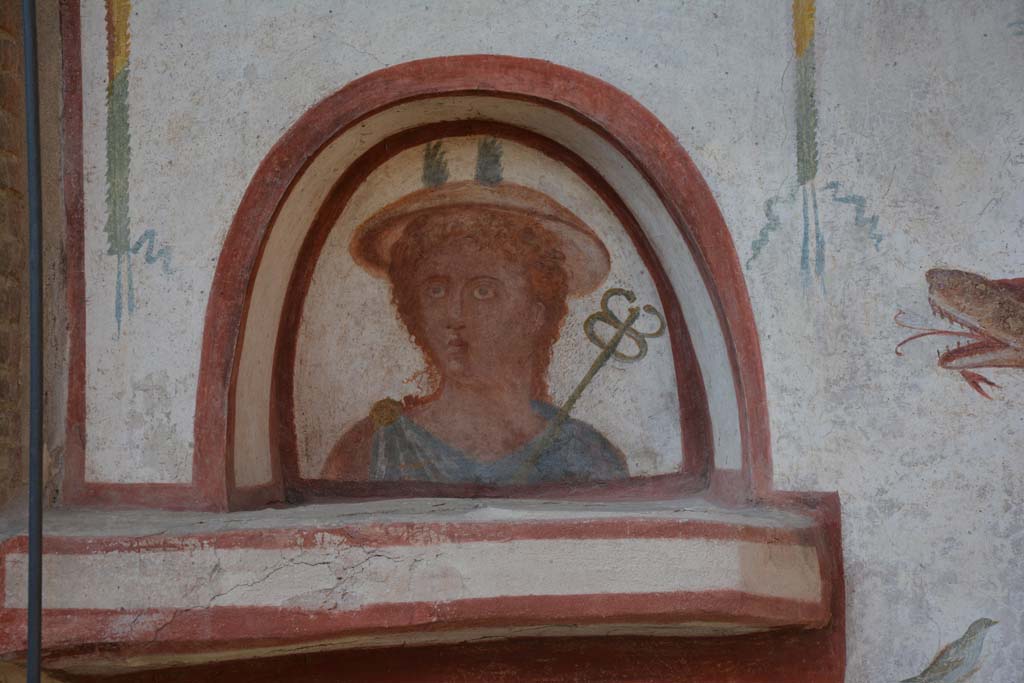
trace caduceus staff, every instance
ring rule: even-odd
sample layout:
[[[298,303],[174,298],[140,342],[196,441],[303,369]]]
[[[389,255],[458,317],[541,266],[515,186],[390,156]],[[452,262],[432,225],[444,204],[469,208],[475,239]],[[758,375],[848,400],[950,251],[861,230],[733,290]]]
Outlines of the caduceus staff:
[[[664,334],[666,327],[665,319],[655,307],[649,304],[642,306],[628,306],[626,319],[622,321],[610,307],[612,298],[622,297],[631,305],[638,299],[633,291],[621,288],[610,288],[604,292],[601,301],[601,309],[591,314],[582,325],[587,338],[601,350],[583,377],[561,406],[556,414],[548,423],[542,436],[537,441],[522,466],[517,478],[524,483],[545,449],[549,446],[584,391],[601,369],[612,359],[626,363],[634,363],[645,357],[648,351],[647,340]],[[633,327],[643,312],[652,315],[658,320],[658,328],[649,332],[643,332]],[[629,338],[637,348],[634,353],[628,354],[618,350],[623,338]],[[597,331],[598,324],[615,330],[610,339],[604,340]]]

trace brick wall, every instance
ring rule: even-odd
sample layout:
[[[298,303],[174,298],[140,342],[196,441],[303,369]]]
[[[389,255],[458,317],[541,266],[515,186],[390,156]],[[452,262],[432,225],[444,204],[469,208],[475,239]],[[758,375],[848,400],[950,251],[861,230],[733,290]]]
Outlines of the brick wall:
[[[27,338],[27,206],[25,198],[25,136],[20,3],[3,1],[0,5],[0,503],[5,502],[21,481],[27,422],[26,408],[27,370],[26,346]]]

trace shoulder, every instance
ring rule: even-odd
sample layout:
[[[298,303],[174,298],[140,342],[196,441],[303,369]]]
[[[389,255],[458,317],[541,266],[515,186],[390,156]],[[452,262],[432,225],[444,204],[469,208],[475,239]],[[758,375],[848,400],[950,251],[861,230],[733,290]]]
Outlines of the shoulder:
[[[625,457],[619,449],[597,429],[585,421],[569,417],[560,427],[561,455],[569,460],[567,464],[580,478],[595,480],[618,479],[630,476]],[[545,419],[553,419],[557,413],[557,409],[550,405],[542,404],[538,410]]]
[[[375,403],[366,417],[360,420],[343,433],[332,449],[321,473],[322,478],[349,481],[368,481],[370,477],[370,469],[372,460],[374,435],[381,429],[390,426],[402,416],[403,404],[389,397]]]
[[[615,445],[597,429],[588,423],[571,417],[566,423],[564,428],[579,445],[581,451],[591,459],[596,460],[616,471],[620,471],[625,475],[629,474],[625,457]]]

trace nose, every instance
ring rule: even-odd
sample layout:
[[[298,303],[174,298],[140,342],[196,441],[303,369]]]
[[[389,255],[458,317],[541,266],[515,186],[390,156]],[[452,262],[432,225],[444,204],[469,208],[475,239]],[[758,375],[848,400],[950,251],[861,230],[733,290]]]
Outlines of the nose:
[[[931,269],[926,274],[926,280],[929,287],[929,291],[933,293],[943,291],[948,292],[956,289],[979,285],[988,282],[984,277],[968,271],[949,269]]]
[[[454,329],[460,329],[464,327],[463,312],[463,304],[461,292],[455,292],[454,295],[448,297],[447,308],[447,327]]]
[[[927,271],[925,275],[926,281],[930,287],[942,287],[947,285],[953,276],[954,270],[934,268]]]

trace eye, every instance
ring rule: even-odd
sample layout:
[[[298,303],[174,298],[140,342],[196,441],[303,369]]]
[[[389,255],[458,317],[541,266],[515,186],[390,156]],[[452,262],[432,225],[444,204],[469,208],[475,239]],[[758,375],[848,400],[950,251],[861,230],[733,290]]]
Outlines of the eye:
[[[473,288],[472,293],[473,297],[478,300],[485,300],[492,299],[495,295],[495,290],[493,286],[488,284],[479,284]]]
[[[444,284],[438,283],[431,283],[426,286],[426,293],[429,298],[436,299],[443,298],[446,294],[446,288]]]

